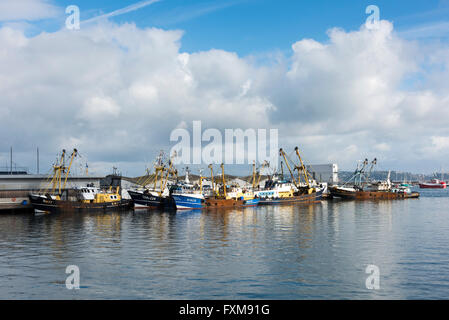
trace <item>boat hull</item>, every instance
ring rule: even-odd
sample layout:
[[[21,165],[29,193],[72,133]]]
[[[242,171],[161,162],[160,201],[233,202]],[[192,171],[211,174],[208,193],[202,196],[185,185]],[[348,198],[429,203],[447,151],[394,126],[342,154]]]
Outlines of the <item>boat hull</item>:
[[[336,187],[329,188],[329,190],[332,197],[336,197],[349,200],[392,200],[397,199],[418,198],[420,193],[414,192],[410,193],[402,192],[377,191],[355,191],[343,190]]]
[[[153,195],[149,193],[138,192],[132,191],[127,191],[134,203],[135,208],[154,209],[176,209],[176,204],[172,197],[162,197]]]
[[[77,201],[56,200],[42,197],[41,196],[29,195],[30,203],[36,211],[49,212],[49,213],[66,212],[97,212],[114,211],[127,210],[132,209],[132,201],[123,199],[119,201],[100,203],[85,203]]]
[[[270,205],[293,204],[308,204],[317,203],[321,202],[323,194],[323,190],[319,190],[319,191],[309,194],[299,195],[291,197],[281,198],[275,198],[261,199],[259,203],[259,205]]]
[[[181,210],[201,209],[204,207],[204,203],[205,203],[204,197],[196,195],[175,194],[171,196],[175,200],[176,209]]]
[[[252,207],[257,206],[261,200],[257,198],[247,200],[225,199],[224,199],[209,198],[205,200],[205,209],[228,208],[250,207]]]
[[[445,184],[419,184],[419,187],[422,189],[444,189],[448,186]]]

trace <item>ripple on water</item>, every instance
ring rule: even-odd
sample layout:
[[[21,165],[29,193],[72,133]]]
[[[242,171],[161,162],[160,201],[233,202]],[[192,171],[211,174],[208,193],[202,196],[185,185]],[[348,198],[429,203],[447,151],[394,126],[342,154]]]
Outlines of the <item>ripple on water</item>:
[[[446,299],[449,293],[449,249],[447,245],[449,238],[449,198],[429,193],[417,201],[357,202],[332,201],[312,206],[287,206],[250,208],[241,210],[184,213],[180,214],[147,212],[99,214],[66,214],[39,216],[0,216],[0,298],[35,299],[118,299],[386,299],[425,298]],[[66,267],[72,263],[80,267],[82,289],[75,292],[65,289]],[[364,270],[369,263],[379,266],[381,275],[381,290],[374,292],[366,289],[365,282],[367,275]]]

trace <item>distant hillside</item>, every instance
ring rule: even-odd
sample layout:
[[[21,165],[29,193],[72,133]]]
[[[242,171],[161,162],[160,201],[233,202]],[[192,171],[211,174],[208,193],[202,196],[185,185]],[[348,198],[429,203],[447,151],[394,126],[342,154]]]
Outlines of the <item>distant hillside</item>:
[[[419,174],[407,172],[401,172],[391,171],[390,178],[393,181],[399,182],[404,181],[425,181],[430,180],[434,178],[445,180],[449,180],[449,174],[443,174],[443,177],[441,174],[431,175]],[[154,174],[149,176],[129,177],[123,177],[124,180],[137,184],[141,184],[145,182],[148,184],[154,182]],[[376,180],[385,180],[388,175],[388,171],[373,171],[371,175],[371,179]],[[350,179],[354,175],[354,171],[341,171],[338,173],[340,182],[344,182]],[[226,173],[225,178],[228,181],[236,179],[240,179],[249,183],[253,182],[252,181],[252,175],[246,176],[227,175]],[[191,182],[199,180],[199,175],[191,174],[190,173],[189,178]],[[221,181],[222,177],[218,175],[214,176],[214,181]],[[261,175],[261,182],[269,177],[266,175]],[[180,181],[184,181],[186,176],[179,176],[178,179]],[[203,179],[210,180],[210,176],[205,176]],[[285,173],[285,178],[289,179],[290,175]],[[171,176],[169,180],[174,180]]]
[[[443,176],[440,174],[435,174],[431,175],[425,174],[419,174],[408,172],[403,172],[391,171],[390,176],[390,180],[397,182],[406,181],[425,181],[430,180],[436,178],[444,180],[449,180],[449,174],[443,174]],[[388,175],[388,171],[373,171],[371,175],[371,179],[376,180],[385,180]],[[339,171],[339,178],[340,182],[344,182],[351,178],[355,173],[352,171]]]
[[[149,184],[154,182],[155,175],[153,174],[149,176],[127,177],[123,177],[121,178],[132,183],[143,185],[141,184]],[[252,176],[240,177],[241,176],[229,175],[225,174],[225,177],[226,181],[230,181],[236,179],[240,179],[248,182],[252,181]],[[192,182],[194,181],[198,181],[200,177],[199,175],[190,174],[188,179]],[[214,181],[221,181],[222,177],[217,175],[215,176],[214,177]],[[178,179],[179,181],[183,181],[185,180],[185,176],[179,176]],[[210,180],[210,176],[203,176],[203,179],[208,180]],[[171,181],[175,178],[171,177],[168,179]],[[261,180],[263,180],[265,176],[261,176]],[[160,175],[159,178],[160,180]]]

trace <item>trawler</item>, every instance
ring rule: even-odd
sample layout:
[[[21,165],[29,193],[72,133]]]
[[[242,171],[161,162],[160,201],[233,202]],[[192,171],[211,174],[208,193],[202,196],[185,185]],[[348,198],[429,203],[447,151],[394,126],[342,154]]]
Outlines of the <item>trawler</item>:
[[[418,192],[412,192],[410,188],[392,187],[390,179],[390,172],[386,180],[374,182],[370,180],[371,174],[375,165],[378,163],[376,157],[371,163],[371,165],[368,171],[369,162],[367,158],[361,163],[359,163],[353,176],[342,186],[333,186],[329,188],[330,193],[332,197],[336,197],[344,199],[369,200],[369,199],[378,200],[403,199],[408,198],[417,198],[420,196]],[[349,182],[354,181],[352,184]]]
[[[289,159],[284,150],[280,148],[280,156],[282,156],[289,171],[291,178],[291,182],[283,179],[279,180],[274,177],[266,181],[264,189],[255,193],[260,199],[260,205],[285,204],[291,203],[298,204],[305,204],[318,203],[321,201],[325,186],[317,184],[314,180],[310,179],[311,176],[308,172],[302,160],[298,147],[295,147],[295,153],[299,160],[299,165],[295,165],[295,163]],[[295,179],[294,170],[298,171],[298,180]],[[294,169],[292,169],[290,163],[294,164]],[[302,175],[304,182],[300,180]]]
[[[208,166],[211,170],[211,179],[213,187],[213,195],[205,198],[205,209],[224,208],[230,208],[245,207],[258,206],[260,199],[252,193],[242,189],[238,190],[237,189],[231,190],[228,194],[224,171],[224,164],[221,164],[222,174],[222,185],[220,189],[220,187],[216,188],[213,179],[213,172],[212,165]]]
[[[176,184],[172,189],[171,196],[175,203],[176,209],[180,210],[197,209],[203,209],[205,201],[205,197],[203,191],[203,179],[201,171],[200,172],[199,188],[197,188],[192,184],[190,183],[189,176],[190,170],[186,168],[185,182]]]
[[[50,186],[41,192],[35,193],[29,195],[30,202],[36,212],[52,213],[57,212],[73,211],[80,212],[118,210],[125,210],[131,208],[132,204],[130,200],[121,199],[120,188],[118,187],[114,189],[111,187],[107,190],[102,190],[92,185],[87,186],[70,190],[66,188],[67,181],[74,158],[77,156],[78,152],[75,148],[70,156],[70,163],[68,167],[65,166],[65,157],[66,151],[63,149],[60,161],[53,166],[53,174]],[[65,173],[64,181],[61,180]]]
[[[134,207],[137,209],[176,209],[176,205],[174,200],[171,196],[171,191],[168,185],[168,179],[170,175],[177,177],[177,172],[173,167],[173,162],[170,158],[168,169],[164,164],[163,157],[163,153],[161,152],[156,161],[155,166],[155,171],[154,175],[148,174],[137,181],[137,184],[141,185],[141,188],[133,190],[127,190],[127,191],[134,203]],[[148,188],[149,184],[153,184],[152,189]],[[157,187],[159,182],[159,188]]]

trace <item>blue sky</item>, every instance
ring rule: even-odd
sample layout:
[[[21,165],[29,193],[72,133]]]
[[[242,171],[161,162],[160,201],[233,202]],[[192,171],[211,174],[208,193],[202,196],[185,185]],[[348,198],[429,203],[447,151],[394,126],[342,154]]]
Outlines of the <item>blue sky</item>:
[[[338,27],[348,30],[358,29],[367,18],[365,9],[368,5],[375,4],[380,8],[380,18],[393,22],[397,32],[406,32],[418,27],[431,25],[438,32],[420,38],[446,38],[449,33],[449,28],[443,24],[444,29],[438,28],[438,24],[449,21],[449,0],[382,0],[377,1],[331,0],[308,1],[300,0],[223,0],[219,1],[209,0],[160,0],[160,1],[136,10],[109,19],[118,23],[133,22],[139,27],[154,27],[166,29],[180,29],[184,31],[181,50],[188,52],[201,51],[216,48],[236,52],[240,55],[257,55],[278,50],[289,52],[292,43],[303,38],[312,38],[319,41],[327,40],[326,31],[331,28]],[[74,4],[80,7],[82,21],[141,2],[136,0],[122,0],[118,1],[102,0],[55,0],[49,2],[62,8]],[[62,11],[59,19],[42,20],[33,23],[36,28],[31,34],[38,33],[43,30],[52,32],[59,29],[65,18]]]

